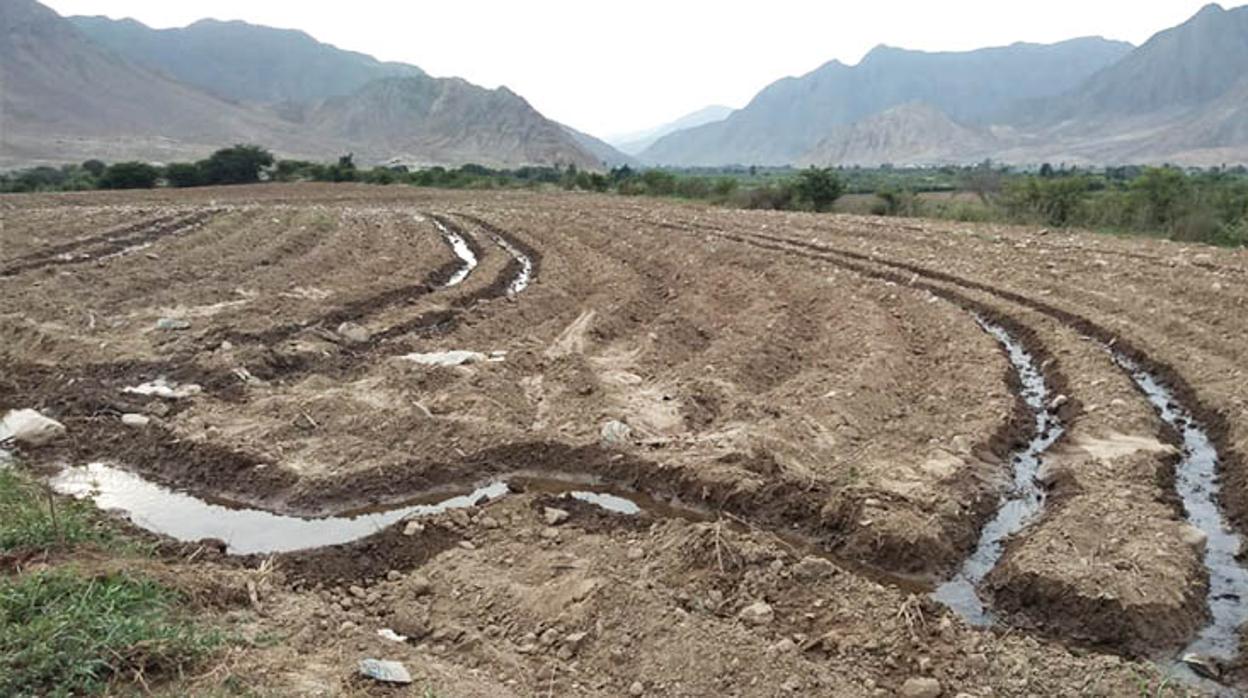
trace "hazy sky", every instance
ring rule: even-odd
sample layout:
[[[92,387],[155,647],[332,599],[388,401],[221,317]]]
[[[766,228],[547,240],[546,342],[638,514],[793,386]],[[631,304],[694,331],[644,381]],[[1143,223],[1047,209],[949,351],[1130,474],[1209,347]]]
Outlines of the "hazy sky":
[[[410,62],[437,76],[459,76],[488,87],[507,85],[548,116],[601,137],[645,128],[713,103],[741,107],[761,88],[782,76],[803,74],[834,58],[852,65],[877,43],[923,50],[963,50],[1023,41],[1050,42],[1091,34],[1140,44],[1157,31],[1182,22],[1205,5],[1205,0],[880,0],[806,2],[795,0],[629,0],[607,3],[582,0],[353,0],[333,3],[303,0],[42,0],[63,15],[87,14],[134,18],[154,27],[181,26],[202,18],[235,19],[306,31],[319,40],[388,60]]]

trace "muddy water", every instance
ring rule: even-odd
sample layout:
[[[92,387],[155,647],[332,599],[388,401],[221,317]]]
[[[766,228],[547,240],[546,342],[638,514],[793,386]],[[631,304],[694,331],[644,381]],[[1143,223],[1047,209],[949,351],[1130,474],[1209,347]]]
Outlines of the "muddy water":
[[[645,508],[671,508],[640,495],[622,494],[584,480],[566,481],[520,475],[494,481],[465,493],[447,493],[437,500],[420,503],[408,503],[391,508],[354,512],[335,517],[307,518],[280,515],[221,500],[207,500],[165,488],[119,468],[96,462],[84,468],[67,468],[49,482],[59,494],[91,499],[100,509],[124,511],[137,527],[187,542],[211,538],[225,541],[229,553],[238,555],[288,552],[352,542],[408,519],[474,506],[485,500],[506,496],[515,488],[569,496],[618,514],[635,515]]]
[[[1182,652],[1223,661],[1233,659],[1237,654],[1240,629],[1248,619],[1248,571],[1235,560],[1241,548],[1241,537],[1231,531],[1217,504],[1219,485],[1217,478],[1218,454],[1210,438],[1183,407],[1177,403],[1171,391],[1154,376],[1125,356],[1115,354],[1115,360],[1133,379],[1163,420],[1182,439],[1181,458],[1176,467],[1176,489],[1182,500],[1187,521],[1208,536],[1203,559],[1211,577],[1207,602],[1212,620]]]
[[[1045,503],[1045,492],[1037,479],[1043,455],[1063,434],[1064,429],[1054,410],[1050,409],[1049,392],[1040,367],[1033,356],[1002,327],[976,315],[977,322],[1002,345],[1022,387],[1021,395],[1035,417],[1034,436],[1026,447],[1012,455],[1013,475],[1013,489],[1002,501],[996,515],[983,529],[976,548],[953,579],[940,585],[933,593],[933,598],[947,606],[972,625],[985,626],[993,622],[992,614],[978,594],[977,587],[995,566],[1001,557],[1005,540],[1033,522],[1043,510]]]
[[[509,285],[507,292],[508,296],[513,296],[525,290],[531,281],[533,270],[533,264],[532,259],[501,236],[494,236],[494,241],[521,264],[521,270]]]
[[[433,222],[454,252],[465,264],[446,281],[445,287],[453,287],[463,282],[472,272],[478,264],[478,260],[465,239],[459,234],[449,229],[440,222],[434,218]]]

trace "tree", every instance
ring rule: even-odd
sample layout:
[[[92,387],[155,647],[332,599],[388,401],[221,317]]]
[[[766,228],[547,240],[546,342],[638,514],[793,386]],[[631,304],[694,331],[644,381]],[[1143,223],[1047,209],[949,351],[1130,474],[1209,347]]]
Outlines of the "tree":
[[[103,189],[131,189],[150,188],[154,187],[160,174],[159,170],[155,167],[146,163],[138,162],[123,162],[108,166],[99,180],[99,187]]]
[[[201,186],[204,182],[203,173],[199,165],[192,163],[171,163],[165,167],[164,176],[169,186],[177,188]]]
[[[1133,201],[1142,213],[1143,221],[1146,226],[1162,228],[1172,225],[1180,216],[1190,194],[1188,178],[1181,171],[1171,168],[1147,168],[1141,176],[1132,181],[1130,185]]]
[[[829,168],[818,168],[812,166],[800,174],[796,186],[796,192],[799,198],[811,204],[814,210],[820,212],[828,210],[844,192],[845,186],[842,180]]]
[[[94,177],[98,178],[103,174],[106,168],[106,164],[98,159],[91,159],[82,163],[82,168],[88,172]]]
[[[198,164],[201,170],[205,184],[243,184],[259,182],[261,170],[274,164],[273,154],[259,146],[238,144],[232,147],[219,150],[207,159]]]

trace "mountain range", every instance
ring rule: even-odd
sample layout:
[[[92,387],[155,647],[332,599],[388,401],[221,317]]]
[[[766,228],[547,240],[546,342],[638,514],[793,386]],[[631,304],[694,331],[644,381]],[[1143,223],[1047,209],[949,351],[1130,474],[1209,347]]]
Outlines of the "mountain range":
[[[554,165],[596,170],[619,166],[966,164],[987,159],[1014,164],[1060,163],[1090,165],[1166,162],[1199,165],[1248,162],[1248,9],[1208,5],[1185,23],[1157,34],[1139,47],[1093,36],[1047,45],[1022,43],[973,51],[929,53],[880,45],[852,67],[833,60],[804,75],[774,81],[739,110],[711,106],[656,128],[612,139],[612,144],[547,118],[508,88],[487,89],[458,78],[433,77],[414,65],[384,62],[325,44],[300,31],[207,19],[176,29],[153,29],[133,20],[61,16],[34,0],[3,0],[0,4],[0,61],[5,77],[0,97],[0,168],[99,159],[166,161],[198,158],[221,146],[240,142],[259,143],[286,157],[328,160],[350,152],[363,164],[524,166]]]
[[[1200,165],[1248,161],[1248,6],[1229,10],[1210,4],[1183,25],[1161,32],[1139,47],[1094,37],[1047,45],[1023,44],[957,53],[927,53],[879,46],[853,67],[833,61],[805,75],[778,81],[763,89],[747,106],[719,122],[676,132],[658,140],[637,156],[647,163],[676,166],[718,166],[734,164],[911,165],[976,162],[986,158],[1008,163],[1031,164],[1048,161],[1076,164],[1170,163]]]
[[[283,156],[326,160],[352,152],[360,162],[452,166],[470,162],[489,166],[574,165],[586,169],[602,169],[611,160],[628,158],[591,137],[579,138],[562,125],[544,117],[520,96],[505,88],[489,90],[456,78],[433,78],[415,66],[383,62],[318,42],[304,33],[233,22],[202,21],[180,29],[155,30],[135,21],[90,17],[63,18],[34,0],[4,0],[0,5],[0,61],[6,76],[0,99],[0,167],[90,159],[163,161],[198,158],[224,145],[240,142],[264,144]]]

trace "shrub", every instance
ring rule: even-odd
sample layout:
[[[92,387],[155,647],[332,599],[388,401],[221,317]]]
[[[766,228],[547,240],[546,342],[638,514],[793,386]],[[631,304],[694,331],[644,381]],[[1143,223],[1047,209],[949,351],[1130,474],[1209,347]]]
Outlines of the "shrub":
[[[260,172],[274,164],[274,158],[270,152],[258,146],[241,144],[216,151],[206,160],[198,164],[201,170],[204,183],[226,185],[254,183],[260,181]]]
[[[106,168],[106,164],[98,159],[93,159],[83,162],[81,166],[83,170],[87,171],[93,177],[98,178],[103,174]]]
[[[204,175],[199,165],[194,163],[171,163],[165,167],[164,177],[169,186],[179,188],[201,186],[204,182]]]
[[[820,212],[828,210],[843,195],[845,188],[844,182],[830,169],[812,167],[800,173],[795,186],[795,190],[799,199],[807,203],[816,211]]]
[[[108,166],[98,181],[98,186],[103,189],[130,189],[153,188],[156,184],[160,174],[156,167],[143,162],[123,162]]]

